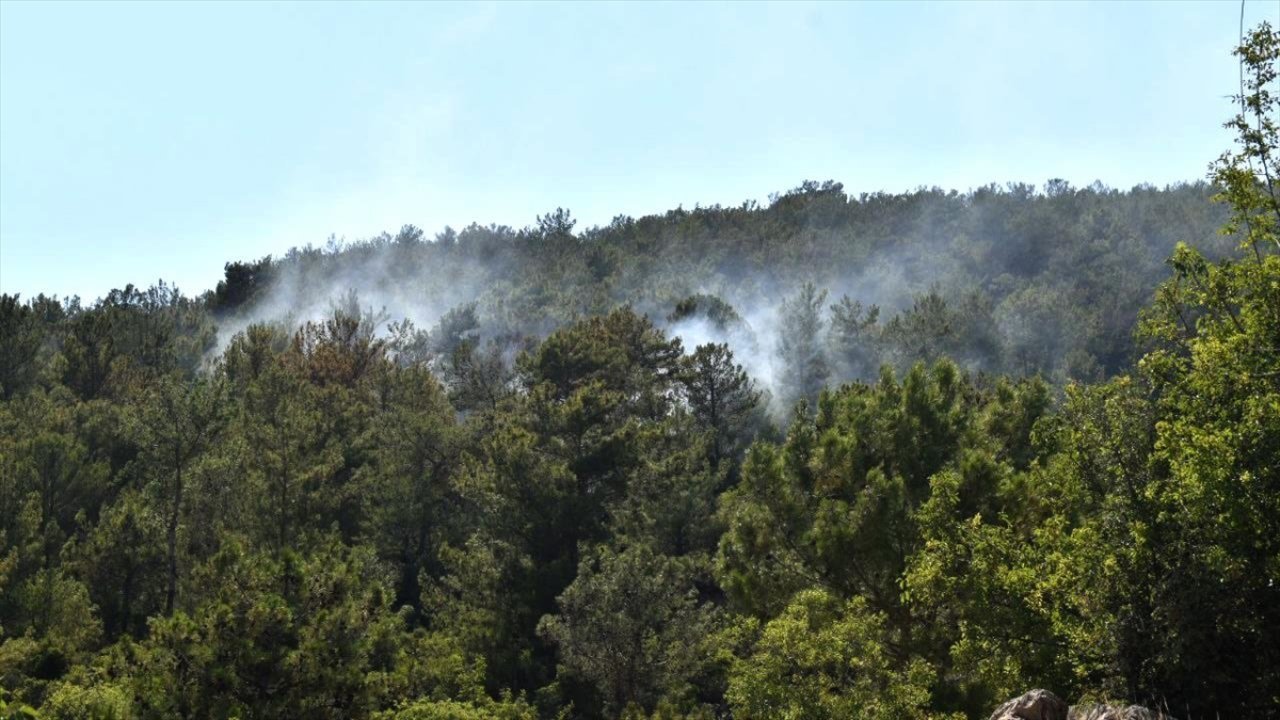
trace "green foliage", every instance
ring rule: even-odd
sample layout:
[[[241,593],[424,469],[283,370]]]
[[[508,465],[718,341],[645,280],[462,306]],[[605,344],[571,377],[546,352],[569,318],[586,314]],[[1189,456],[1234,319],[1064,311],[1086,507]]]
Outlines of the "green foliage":
[[[899,385],[888,371],[876,386],[851,385],[823,396],[815,420],[798,415],[782,448],[760,443],[752,448],[743,467],[743,483],[724,494],[721,512],[728,529],[720,542],[718,568],[720,583],[743,607],[763,616],[778,613],[796,591],[809,586],[825,587],[843,596],[866,595],[877,609],[887,612],[898,606],[896,584],[907,557],[919,543],[911,511],[928,498],[930,476],[961,461],[965,447],[982,447],[977,421],[984,401],[963,379],[954,365],[944,362],[929,370],[918,364]]]
[[[10,692],[0,688],[0,717],[4,720],[39,720],[40,716],[35,709],[27,705],[12,699]]]
[[[56,720],[129,720],[137,716],[134,711],[132,698],[126,690],[118,685],[106,684],[83,686],[72,683],[60,683],[51,692],[41,708],[40,717]]]
[[[165,519],[148,496],[135,491],[126,491],[101,513],[98,523],[87,533],[86,537],[69,551],[67,560],[86,581],[103,622],[105,632],[111,639],[123,634],[139,636],[146,632],[148,618],[165,610],[168,594]]]
[[[30,304],[21,304],[17,295],[0,294],[0,397],[7,399],[28,389],[33,385],[38,368],[37,355],[44,341],[44,329]]]
[[[923,660],[915,659],[904,668],[895,663],[886,646],[885,617],[870,610],[863,597],[843,602],[820,590],[807,590],[797,594],[786,609],[759,629],[759,637],[750,655],[736,660],[730,673],[727,697],[737,718],[792,718],[800,720],[852,717],[879,719],[936,717],[928,712],[931,670]]]
[[[667,316],[668,322],[678,322],[695,318],[705,318],[717,331],[724,332],[745,326],[745,322],[737,311],[728,303],[718,296],[700,293],[685,298],[677,302],[674,311]]]
[[[387,409],[374,420],[370,429],[373,440],[368,463],[355,476],[367,494],[368,540],[383,557],[394,562],[399,569],[397,602],[417,606],[421,597],[420,576],[425,571],[439,572],[438,544],[448,539],[446,531],[459,502],[449,480],[459,462],[462,439],[443,388],[427,370],[414,366],[389,376],[381,390]]]
[[[725,459],[739,457],[761,419],[757,412],[761,407],[761,394],[742,366],[734,363],[732,353],[727,344],[713,344],[699,345],[692,354],[682,359],[679,377],[691,414],[709,436],[707,459],[713,469],[718,469]]]
[[[582,560],[576,579],[558,599],[559,612],[542,620],[538,630],[556,643],[562,668],[591,682],[603,699],[607,716],[618,716],[629,704],[651,709],[664,697],[690,695],[689,683],[698,677],[709,655],[703,643],[715,626],[711,607],[700,604],[694,583],[695,569],[688,560],[663,558],[642,545],[623,549],[598,548]]]
[[[138,646],[123,644],[115,661],[126,664],[145,714],[222,717],[244,714],[264,717],[299,712],[313,716],[348,716],[366,712],[374,700],[367,675],[392,668],[396,635],[402,620],[388,608],[384,580],[366,552],[334,549],[305,561],[290,554],[277,561],[230,546],[203,568],[201,584],[212,592],[188,614],[183,612],[153,623],[146,642]]]
[[[377,715],[378,720],[534,720],[537,716],[536,712],[526,704],[509,702],[490,702],[479,705],[448,700],[442,701],[416,701],[396,710],[383,712]]]
[[[268,285],[271,274],[271,257],[267,256],[255,262],[228,262],[224,267],[224,279],[219,281],[213,293],[209,304],[212,311],[216,313],[224,313],[233,312],[250,301]]]
[[[830,372],[823,343],[825,324],[822,315],[822,307],[828,294],[825,290],[819,291],[813,283],[805,283],[796,295],[785,300],[780,308],[781,326],[778,341],[777,353],[781,368],[780,387],[783,401],[789,406],[802,399],[812,403],[829,378]]]

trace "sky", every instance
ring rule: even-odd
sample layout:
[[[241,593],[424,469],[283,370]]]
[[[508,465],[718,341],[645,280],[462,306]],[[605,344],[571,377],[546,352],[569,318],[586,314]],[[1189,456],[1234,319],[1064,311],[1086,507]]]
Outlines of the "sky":
[[[195,295],[217,284],[225,262],[281,254],[290,247],[367,238],[412,223],[428,233],[478,222],[524,227],[558,206],[570,209],[582,228],[676,208],[759,200],[811,180],[838,180],[848,192],[901,192],[927,185],[963,191],[994,182],[1099,181],[1116,188],[1199,180],[1232,138],[1220,125],[1230,114],[1239,71],[1230,51],[1238,43],[1240,4],[1232,2],[733,4],[156,3],[36,3],[0,0],[0,292],[98,298],[114,287],[166,280]],[[1280,1],[1247,0],[1244,21],[1280,23]]]

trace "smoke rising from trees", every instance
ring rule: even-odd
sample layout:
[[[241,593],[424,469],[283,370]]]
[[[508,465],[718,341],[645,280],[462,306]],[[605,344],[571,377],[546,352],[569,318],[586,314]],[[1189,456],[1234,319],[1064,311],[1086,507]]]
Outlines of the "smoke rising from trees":
[[[525,228],[472,225],[460,231],[446,228],[430,239],[413,225],[363,241],[294,249],[281,258],[227,265],[227,276],[214,293],[219,332],[215,352],[252,322],[298,323],[326,316],[336,304],[355,304],[379,317],[383,336],[459,332],[437,326],[449,312],[469,307],[474,343],[501,345],[506,356],[574,319],[629,305],[683,340],[686,351],[708,342],[726,343],[784,414],[792,399],[816,394],[814,383],[873,379],[886,364],[900,368],[948,355],[971,371],[1045,376],[1056,381],[1099,378],[1120,369],[1135,354],[1131,336],[1139,310],[1168,271],[1163,261],[1178,241],[1191,240],[1216,258],[1233,244],[1216,233],[1223,214],[1206,201],[1212,189],[1202,183],[1118,191],[1098,184],[1078,189],[1056,179],[1038,189],[1027,185],[987,186],[964,194],[931,189],[902,194],[847,195],[838,183],[804,183],[792,191],[772,196],[769,204],[683,209],[577,231],[571,214],[560,208]],[[795,305],[807,292],[808,314],[796,314]]]

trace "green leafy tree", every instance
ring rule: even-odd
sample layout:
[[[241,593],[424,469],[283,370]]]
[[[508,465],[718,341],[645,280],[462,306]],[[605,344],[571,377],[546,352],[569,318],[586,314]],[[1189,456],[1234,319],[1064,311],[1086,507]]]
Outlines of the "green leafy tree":
[[[975,407],[974,396],[953,364],[941,363],[929,371],[917,365],[899,386],[888,371],[876,386],[851,385],[823,397],[816,420],[796,417],[783,447],[759,443],[752,447],[744,466],[742,483],[722,496],[721,513],[727,529],[721,540],[718,563],[720,581],[731,596],[752,612],[769,615],[780,611],[796,591],[813,586],[828,588],[843,596],[866,595],[878,611],[898,612],[897,580],[916,541],[909,510],[927,499],[929,476],[958,461],[962,447],[973,431]]]
[[[136,424],[136,434],[142,451],[141,460],[154,471],[165,503],[166,584],[164,610],[167,615],[175,609],[180,583],[179,530],[187,515],[187,507],[184,502],[191,466],[217,439],[225,424],[225,404],[222,387],[216,379],[199,379],[188,382],[171,376],[158,380],[148,392]]]
[[[931,606],[959,630],[952,649],[957,671],[1001,692],[1014,685],[1052,683],[1072,694],[1091,693],[1177,709],[1193,717],[1221,713],[1239,717],[1267,717],[1279,698],[1276,567],[1280,567],[1277,484],[1280,389],[1277,372],[1280,331],[1280,257],[1275,253],[1276,203],[1268,173],[1276,140],[1274,117],[1277,101],[1267,85],[1275,79],[1280,43],[1268,25],[1251,32],[1238,52],[1242,62],[1242,114],[1228,124],[1241,134],[1240,146],[1214,165],[1214,177],[1233,213],[1225,230],[1239,238],[1246,257],[1214,261],[1184,245],[1172,254],[1173,277],[1161,287],[1142,327],[1151,348],[1133,375],[1092,387],[1070,389],[1060,416],[1039,430],[1051,453],[1021,482],[1004,483],[992,513],[966,508],[956,477],[936,477],[934,496],[918,517],[928,539],[906,578],[914,601]]]
[[[831,306],[831,328],[830,333],[833,352],[841,377],[852,379],[867,379],[875,377],[884,358],[879,320],[880,308],[875,305],[865,306],[844,294],[839,302]]]
[[[761,400],[761,394],[742,366],[735,363],[728,345],[712,343],[698,346],[693,353],[683,359],[679,377],[691,413],[709,437],[707,458],[713,470],[717,470],[726,458],[736,459],[749,441],[753,423],[760,421],[756,413]]]
[[[780,308],[777,354],[781,367],[780,373],[781,399],[788,406],[800,400],[814,401],[829,377],[830,371],[825,354],[823,307],[827,294],[825,290],[819,291],[813,283],[805,283],[796,295],[785,300]]]
[[[798,594],[780,615],[758,628],[759,637],[749,654],[734,661],[730,672],[727,696],[735,717],[748,719],[785,717],[809,720],[850,717],[867,718],[917,718],[942,717],[928,712],[932,671],[923,660],[915,659],[903,668],[892,658],[884,615],[873,611],[862,597],[843,602],[822,590],[807,590]]]
[[[376,417],[371,428],[374,438],[370,463],[362,467],[356,481],[367,488],[369,538],[382,557],[399,569],[396,600],[401,604],[419,606],[422,590],[420,579],[424,572],[441,573],[438,549],[450,539],[449,528],[459,525],[460,502],[452,484],[453,473],[460,461],[463,438],[441,384],[424,368],[414,366],[390,375],[381,401],[387,408]]]
[[[168,596],[167,574],[170,568],[166,555],[174,550],[166,543],[166,518],[152,499],[136,491],[125,491],[103,510],[96,524],[69,554],[79,576],[87,582],[92,599],[100,609],[106,635],[111,640],[122,634],[140,636],[145,633],[147,618],[164,612]]]
[[[308,559],[291,553],[262,555],[231,544],[199,570],[206,595],[189,613],[182,611],[153,623],[148,637],[141,644],[123,643],[108,659],[109,670],[130,682],[141,715],[167,717],[269,717],[299,713],[315,717],[363,717],[378,707],[377,675],[394,671],[399,654],[398,640],[403,630],[403,618],[390,608],[386,574],[367,550],[327,547]]]
[[[575,580],[558,599],[559,611],[542,619],[538,630],[556,643],[562,668],[591,682],[603,700],[604,716],[615,717],[632,704],[651,711],[663,697],[691,696],[690,681],[700,675],[709,657],[705,642],[715,623],[710,607],[700,603],[689,561],[663,557],[640,545],[617,550],[601,546],[583,558]]]
[[[320,389],[309,383],[277,358],[272,356],[245,388],[240,403],[240,412],[233,422],[236,435],[235,442],[246,451],[240,457],[256,502],[256,535],[269,543],[278,552],[299,547],[310,529],[325,526],[314,522],[317,517],[332,516],[332,505],[323,491],[342,463],[341,450],[332,441],[329,431],[334,418],[322,411],[319,402]]]
[[[0,398],[8,399],[26,390],[34,384],[38,370],[37,355],[43,344],[45,332],[36,314],[28,304],[20,302],[18,295],[0,294]]]

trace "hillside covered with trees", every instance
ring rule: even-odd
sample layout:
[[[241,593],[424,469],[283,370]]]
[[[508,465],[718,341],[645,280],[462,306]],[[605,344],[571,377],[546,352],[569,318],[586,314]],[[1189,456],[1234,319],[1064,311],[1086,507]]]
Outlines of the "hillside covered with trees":
[[[413,225],[369,240],[292,250],[282,258],[228,264],[224,281],[201,304],[223,328],[220,340],[253,322],[322,320],[335,303],[376,311],[374,321],[411,321],[404,334],[421,351],[448,352],[466,336],[513,353],[568,323],[628,306],[692,348],[702,341],[728,342],[760,382],[783,393],[781,408],[825,383],[874,379],[885,362],[905,371],[912,363],[951,357],[967,369],[1053,379],[1096,379],[1122,371],[1136,358],[1132,335],[1139,310],[1169,273],[1166,260],[1178,241],[1188,241],[1216,260],[1227,256],[1238,242],[1218,234],[1227,214],[1209,201],[1214,191],[1207,183],[1116,191],[1097,184],[1081,190],[1056,180],[1039,187],[1016,184],[961,193],[925,189],[905,194],[848,196],[838,182],[806,183],[762,205],[681,209],[636,220],[626,216],[577,234],[570,212],[557,209],[526,229],[473,225],[458,232],[448,227],[430,240]],[[797,342],[821,360],[822,369],[799,370]]]
[[[420,229],[227,266],[217,289],[192,298],[165,284],[120,289],[95,302],[0,295],[0,717],[64,718],[784,718],[976,718],[1031,686],[1071,697],[1136,701],[1183,718],[1275,718],[1280,704],[1280,193],[1277,77],[1280,37],[1265,23],[1244,41],[1239,143],[1213,164],[1208,182],[1124,191],[1064,184],[848,196],[838,183],[806,183],[761,205],[683,209],[580,231],[563,209],[524,229],[476,225],[427,238]]]

